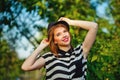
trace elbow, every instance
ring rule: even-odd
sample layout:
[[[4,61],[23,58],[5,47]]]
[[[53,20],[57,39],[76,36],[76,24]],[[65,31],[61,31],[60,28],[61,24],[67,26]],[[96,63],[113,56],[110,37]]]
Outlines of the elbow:
[[[98,30],[98,24],[94,22],[94,29]]]
[[[26,69],[22,64],[21,69],[25,71],[26,71]]]
[[[41,68],[36,68],[38,67],[34,68],[32,66],[28,66],[22,65],[21,68],[23,71],[31,71],[36,70]]]
[[[93,21],[89,30],[97,31],[98,29],[98,24],[94,22]]]
[[[25,71],[29,71],[29,69],[23,65],[22,64],[21,69]]]

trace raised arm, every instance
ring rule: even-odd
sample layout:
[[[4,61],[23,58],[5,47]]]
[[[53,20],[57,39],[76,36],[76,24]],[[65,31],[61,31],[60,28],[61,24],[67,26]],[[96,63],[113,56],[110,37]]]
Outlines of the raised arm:
[[[45,39],[43,39],[40,44],[34,52],[33,50],[33,52],[24,62],[21,67],[23,70],[27,71],[36,70],[34,69],[39,69],[44,66],[45,62],[44,58],[40,57],[38,60],[37,58],[40,52],[47,46],[48,46],[49,42]]]
[[[98,29],[98,24],[94,22],[87,21],[77,20],[71,20],[67,18],[62,17],[58,20],[63,20],[67,22],[69,25],[76,26],[82,28],[86,30],[88,30],[87,34],[83,42],[83,50],[84,58],[86,58],[95,40],[97,31]]]

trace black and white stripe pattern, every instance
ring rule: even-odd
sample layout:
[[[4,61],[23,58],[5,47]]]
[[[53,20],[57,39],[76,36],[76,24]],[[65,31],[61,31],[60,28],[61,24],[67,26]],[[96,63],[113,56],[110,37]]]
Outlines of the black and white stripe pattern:
[[[80,45],[78,46],[72,50],[72,53],[70,50],[67,52],[65,52],[61,50],[59,50],[59,53],[60,57],[58,58],[54,56],[51,52],[46,53],[43,55],[42,56],[46,61],[45,67],[46,69],[46,80],[85,80],[87,67],[87,60],[83,58],[83,54],[81,53],[83,52],[82,45]]]

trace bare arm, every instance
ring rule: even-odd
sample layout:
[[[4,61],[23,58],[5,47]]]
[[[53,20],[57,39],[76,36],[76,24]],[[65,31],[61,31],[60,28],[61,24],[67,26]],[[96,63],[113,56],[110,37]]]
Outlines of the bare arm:
[[[67,22],[69,25],[76,26],[82,28],[86,30],[88,30],[87,34],[83,42],[83,48],[84,58],[86,58],[95,40],[97,31],[98,30],[98,26],[97,23],[88,21],[76,20],[71,20],[67,18],[62,17],[58,20],[63,20]]]
[[[25,60],[21,67],[23,70],[28,71],[29,71],[42,68],[44,66],[45,62],[44,58],[40,57],[38,60],[37,58],[40,52],[47,46],[48,46],[49,42],[45,39],[43,39],[40,44],[34,52]]]

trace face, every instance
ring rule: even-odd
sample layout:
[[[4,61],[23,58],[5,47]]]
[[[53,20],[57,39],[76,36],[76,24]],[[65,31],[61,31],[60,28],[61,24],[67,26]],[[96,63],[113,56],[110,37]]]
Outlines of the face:
[[[54,43],[58,45],[59,46],[69,46],[70,45],[71,37],[70,39],[70,34],[66,28],[62,27],[57,27],[56,29],[55,27],[54,34]]]

